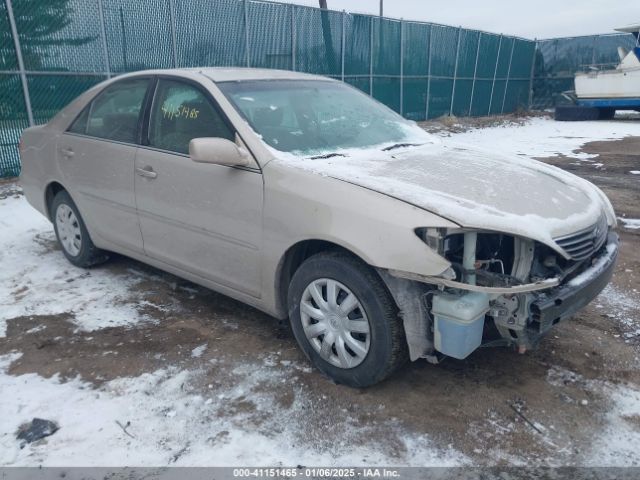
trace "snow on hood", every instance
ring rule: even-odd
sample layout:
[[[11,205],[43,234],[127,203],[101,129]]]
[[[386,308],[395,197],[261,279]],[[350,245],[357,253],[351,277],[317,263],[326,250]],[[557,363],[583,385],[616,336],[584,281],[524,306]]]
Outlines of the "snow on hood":
[[[523,236],[553,245],[553,237],[569,234],[594,224],[606,208],[601,196],[596,187],[587,181],[560,169],[537,161],[502,155],[468,146],[431,139],[433,143],[415,147],[400,148],[384,152],[378,148],[339,151],[346,157],[318,158],[313,159],[275,151],[276,162],[344,181],[383,193],[437,214],[465,227],[493,230]]]

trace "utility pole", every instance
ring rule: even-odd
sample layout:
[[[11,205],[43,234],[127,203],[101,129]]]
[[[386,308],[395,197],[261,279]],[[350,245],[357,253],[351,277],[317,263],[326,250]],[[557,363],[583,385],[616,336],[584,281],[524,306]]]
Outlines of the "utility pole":
[[[128,72],[128,68],[127,47],[127,39],[126,35],[124,15],[122,6],[119,7],[120,18],[122,33],[122,38],[123,58],[124,68],[125,72]]]
[[[383,4],[384,0],[380,0],[379,12],[379,16],[382,17],[383,17]]]
[[[325,52],[327,60],[327,65],[329,72],[334,73],[337,69],[335,48],[334,50],[333,42],[330,18],[327,8],[327,0],[319,0],[319,6],[322,11],[321,14],[321,21],[323,36],[325,47]]]

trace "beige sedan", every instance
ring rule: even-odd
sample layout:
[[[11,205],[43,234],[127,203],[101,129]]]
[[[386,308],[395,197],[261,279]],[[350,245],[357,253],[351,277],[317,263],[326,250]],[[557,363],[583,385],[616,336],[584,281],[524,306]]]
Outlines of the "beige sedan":
[[[108,251],[127,255],[237,299],[290,323],[300,347],[317,368],[338,382],[354,386],[368,386],[386,378],[406,360],[424,358],[435,364],[446,356],[463,359],[483,344],[513,346],[523,352],[534,345],[553,325],[573,315],[599,293],[611,277],[618,249],[614,212],[603,193],[587,181],[541,163],[442,142],[349,85],[322,77],[271,70],[209,68],[136,72],[103,82],[77,98],[46,125],[26,129],[21,140],[22,182],[28,202],[51,220],[65,256],[76,266],[86,268],[108,259]]]

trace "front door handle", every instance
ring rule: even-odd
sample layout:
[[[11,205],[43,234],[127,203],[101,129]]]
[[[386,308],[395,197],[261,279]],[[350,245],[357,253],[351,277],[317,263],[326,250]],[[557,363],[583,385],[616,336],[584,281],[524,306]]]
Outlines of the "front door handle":
[[[74,150],[69,147],[64,147],[60,149],[60,154],[61,152],[62,156],[68,159],[69,159],[75,156]]]
[[[143,168],[136,168],[135,170],[138,175],[147,178],[154,179],[157,177],[157,173],[154,171],[152,167],[148,166],[147,166]]]

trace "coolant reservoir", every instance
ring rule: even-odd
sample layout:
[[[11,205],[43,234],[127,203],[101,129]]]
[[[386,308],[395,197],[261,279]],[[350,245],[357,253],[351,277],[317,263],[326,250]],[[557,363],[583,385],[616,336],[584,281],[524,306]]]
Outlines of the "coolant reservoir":
[[[434,318],[434,333],[435,349],[444,354],[459,359],[464,359],[477,348],[481,345],[485,314],[489,309],[489,294],[478,292],[465,292],[460,294],[436,293],[433,297],[432,308],[431,312]]]

